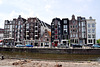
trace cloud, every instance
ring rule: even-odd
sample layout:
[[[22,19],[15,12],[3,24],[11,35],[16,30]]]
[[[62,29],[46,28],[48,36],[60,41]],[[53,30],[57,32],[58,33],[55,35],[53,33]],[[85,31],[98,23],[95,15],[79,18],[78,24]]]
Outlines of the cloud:
[[[46,5],[45,7],[46,11],[50,11],[49,10],[51,7],[51,5]]]
[[[2,0],[0,0],[0,4],[2,4]]]

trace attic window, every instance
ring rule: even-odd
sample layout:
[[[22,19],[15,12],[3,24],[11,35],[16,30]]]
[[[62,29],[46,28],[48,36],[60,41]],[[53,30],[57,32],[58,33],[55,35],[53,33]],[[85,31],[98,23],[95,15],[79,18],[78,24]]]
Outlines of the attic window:
[[[75,21],[75,20],[73,20],[72,22],[74,25]]]

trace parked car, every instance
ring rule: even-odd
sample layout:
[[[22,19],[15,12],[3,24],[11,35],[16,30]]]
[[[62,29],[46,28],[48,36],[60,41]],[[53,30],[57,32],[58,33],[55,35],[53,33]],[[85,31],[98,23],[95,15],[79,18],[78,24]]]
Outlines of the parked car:
[[[18,44],[14,47],[25,47],[25,45],[19,44]]]
[[[33,47],[33,45],[27,44],[26,47]]]
[[[72,47],[75,48],[82,48],[82,45],[78,44],[72,44]]]
[[[56,47],[60,48],[68,48],[68,46],[69,45],[61,44]]]
[[[92,48],[100,48],[100,46],[98,44],[94,44],[93,46],[92,44]]]

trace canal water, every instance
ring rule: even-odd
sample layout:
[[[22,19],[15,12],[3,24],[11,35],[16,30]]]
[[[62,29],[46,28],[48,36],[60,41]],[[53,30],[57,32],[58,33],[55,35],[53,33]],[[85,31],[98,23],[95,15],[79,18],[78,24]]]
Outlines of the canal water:
[[[44,54],[36,53],[22,52],[12,52],[4,51],[0,51],[0,55],[2,55],[6,58],[17,59],[36,59],[40,60],[38,59],[47,60],[52,60],[65,61],[100,61],[100,55],[82,55],[68,54]]]

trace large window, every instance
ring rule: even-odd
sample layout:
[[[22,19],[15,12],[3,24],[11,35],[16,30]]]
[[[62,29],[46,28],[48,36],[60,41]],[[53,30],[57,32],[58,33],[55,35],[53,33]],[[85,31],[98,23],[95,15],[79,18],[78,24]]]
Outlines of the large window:
[[[89,33],[88,38],[91,38],[91,35]]]
[[[95,29],[92,29],[92,33],[95,33]]]
[[[88,29],[88,33],[91,33],[91,29]]]
[[[83,22],[83,26],[85,26],[85,22]]]
[[[95,35],[93,33],[92,38],[95,38]]]
[[[12,25],[10,25],[10,31],[12,31]]]
[[[88,43],[92,43],[92,40],[88,40]]]
[[[75,37],[75,34],[73,34],[73,37]]]
[[[76,36],[77,37],[78,37],[77,33]]]
[[[67,20],[64,20],[64,24],[67,24]]]
[[[94,24],[93,22],[92,27],[95,27],[95,23]]]
[[[30,23],[26,24],[26,28],[29,28],[29,24]]]
[[[69,37],[72,37],[72,33],[71,36]]]
[[[64,25],[64,29],[67,29],[67,25]]]
[[[88,28],[90,28],[90,24],[88,24]]]

